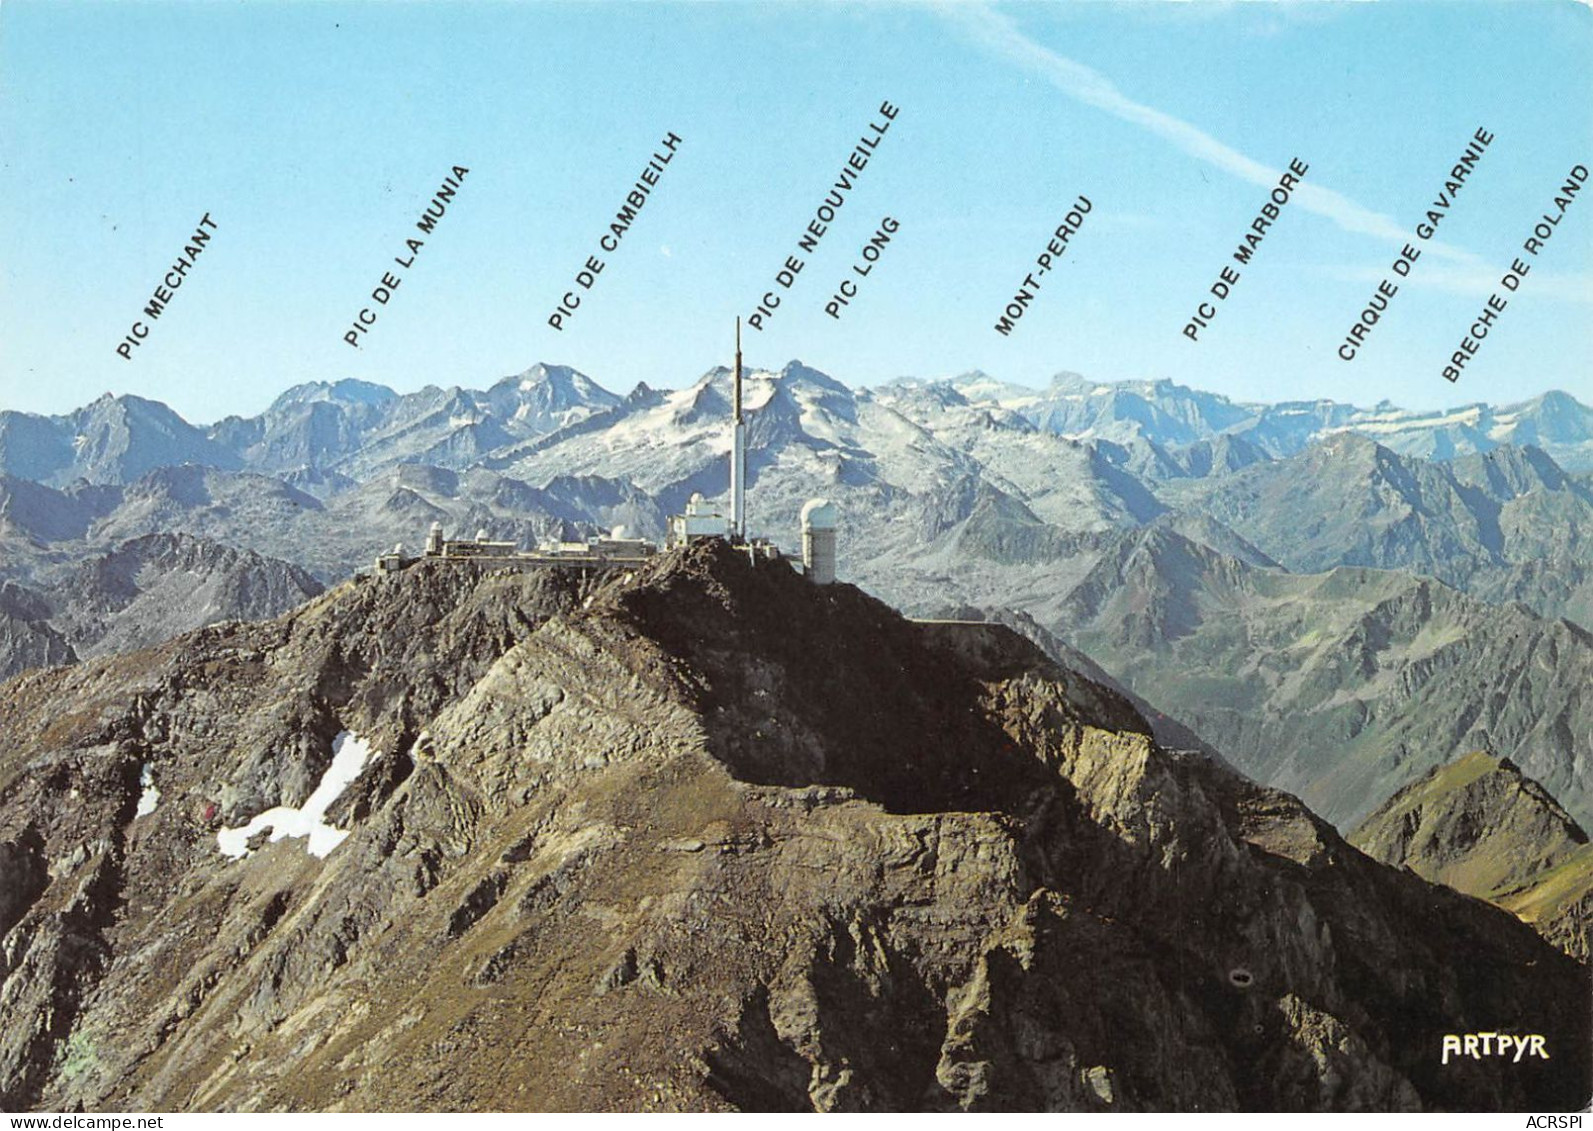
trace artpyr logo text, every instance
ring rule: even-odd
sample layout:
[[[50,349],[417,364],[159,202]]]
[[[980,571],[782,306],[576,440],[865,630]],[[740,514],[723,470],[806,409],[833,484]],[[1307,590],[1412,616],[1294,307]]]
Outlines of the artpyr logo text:
[[[1528,1055],[1550,1060],[1544,1035],[1524,1035],[1490,1032],[1459,1034],[1447,1034],[1442,1037],[1441,1062],[1447,1065],[1452,1056],[1465,1056],[1474,1059],[1513,1056],[1511,1063],[1519,1063]]]

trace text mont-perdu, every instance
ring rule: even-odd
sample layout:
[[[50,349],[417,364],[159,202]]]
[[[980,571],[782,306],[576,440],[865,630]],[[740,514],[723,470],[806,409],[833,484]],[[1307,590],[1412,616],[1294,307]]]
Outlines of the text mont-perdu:
[[[1069,250],[1071,238],[1081,229],[1085,217],[1093,208],[1092,202],[1080,193],[1072,207],[1051,235],[1044,250],[1036,257],[1036,269],[1028,273],[994,325],[994,330],[1004,336],[1009,336],[1028,307],[1033,302],[1040,287],[1039,279]]]

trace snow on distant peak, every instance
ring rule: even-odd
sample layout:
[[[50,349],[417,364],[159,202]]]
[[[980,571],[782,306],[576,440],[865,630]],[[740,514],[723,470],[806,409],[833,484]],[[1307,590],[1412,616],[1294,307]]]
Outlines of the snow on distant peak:
[[[743,383],[743,410],[749,413],[761,410],[773,400],[779,390],[779,383],[783,375],[764,370],[744,374]]]
[[[1480,421],[1484,410],[1482,406],[1467,406],[1445,412],[1421,413],[1397,409],[1390,412],[1367,413],[1353,417],[1349,424],[1321,429],[1320,435],[1327,436],[1342,432],[1352,432],[1367,435],[1376,435],[1463,426],[1476,426]]]
[[[293,386],[281,393],[272,404],[277,409],[323,402],[332,402],[379,407],[397,399],[397,394],[389,387],[353,378],[344,378],[335,382],[313,381]]]
[[[597,403],[605,406],[619,402],[620,398],[577,370],[564,366],[538,363],[515,377],[504,378],[496,387],[503,388],[513,383],[519,393],[537,393],[545,397],[552,407],[559,408],[575,404]]]
[[[1039,402],[1044,396],[1039,390],[1003,381],[977,369],[950,379],[946,384],[972,404],[991,404],[1004,408],[1016,410],[1028,407]]]
[[[316,788],[301,808],[279,806],[257,815],[242,828],[220,830],[217,834],[218,847],[223,854],[236,860],[250,855],[249,840],[267,829],[271,830],[270,842],[290,837],[308,837],[307,851],[317,857],[324,858],[348,836],[348,830],[339,830],[324,821],[328,809],[360,774],[371,754],[369,744],[352,732],[339,733],[333,744],[333,759]]]

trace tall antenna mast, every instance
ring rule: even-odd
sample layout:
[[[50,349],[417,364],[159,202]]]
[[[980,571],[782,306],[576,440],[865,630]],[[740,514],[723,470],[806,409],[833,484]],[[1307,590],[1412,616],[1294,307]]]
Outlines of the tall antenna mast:
[[[736,344],[733,383],[733,428],[731,462],[731,504],[732,508],[730,534],[733,540],[744,540],[746,533],[745,509],[746,465],[745,441],[743,415],[742,382],[741,321],[737,316],[736,325]]]

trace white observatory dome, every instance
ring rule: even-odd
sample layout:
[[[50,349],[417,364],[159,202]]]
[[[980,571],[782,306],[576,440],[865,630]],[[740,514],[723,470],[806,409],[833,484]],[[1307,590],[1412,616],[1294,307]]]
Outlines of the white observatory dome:
[[[808,501],[801,510],[801,522],[804,529],[834,530],[838,523],[838,511],[835,505],[827,499],[817,498]]]

